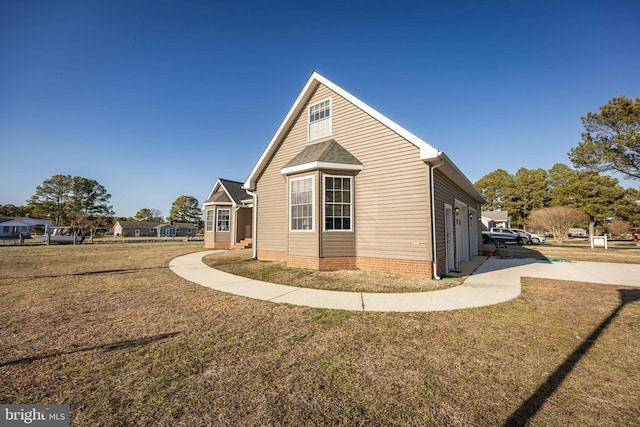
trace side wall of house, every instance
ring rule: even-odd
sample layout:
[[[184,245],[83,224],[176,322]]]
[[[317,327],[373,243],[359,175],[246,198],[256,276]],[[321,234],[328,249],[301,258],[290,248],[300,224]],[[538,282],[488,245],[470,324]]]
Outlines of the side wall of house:
[[[354,187],[355,213],[354,217],[355,243],[355,255],[364,259],[403,259],[421,261],[431,261],[430,234],[430,216],[428,182],[428,167],[420,158],[418,148],[340,96],[324,86],[320,85],[291,127],[257,182],[256,189],[258,196],[258,257],[263,259],[285,257],[292,242],[297,247],[297,237],[290,238],[288,231],[288,189],[287,178],[280,173],[281,168],[308,145],[330,139],[334,139],[361,162],[365,168],[355,176]],[[325,138],[308,142],[307,106],[329,98],[332,104],[332,134]],[[309,248],[308,255],[318,256],[317,249]],[[323,252],[332,253],[324,241]],[[316,187],[321,190],[321,182],[316,182]],[[321,200],[321,194],[317,193],[316,200]],[[322,216],[319,210],[316,217]]]
[[[456,205],[456,201],[464,203],[471,209],[476,210],[476,215],[472,220],[477,222],[480,211],[480,207],[477,201],[462,189],[454,182],[437,169],[434,169],[434,175],[435,213],[436,223],[435,229],[436,233],[437,270],[439,274],[443,274],[446,270],[446,260],[445,215],[444,204],[450,205],[453,209]],[[481,237],[481,227],[477,226],[478,232],[475,236],[469,236],[469,239],[476,239],[477,242]],[[450,237],[455,241],[456,227],[454,225],[454,234]],[[455,224],[454,217],[451,221]],[[455,243],[453,244],[455,252]],[[468,221],[468,218],[463,219]],[[472,256],[477,254],[471,254]]]
[[[231,245],[231,232],[233,225],[234,227],[233,209],[232,205],[215,205],[211,206],[207,206],[206,210],[213,210],[213,231],[209,232],[206,231],[206,215],[205,218],[205,231],[204,236],[205,248],[215,249],[222,248],[229,248]],[[229,231],[217,231],[217,217],[219,209],[225,209],[229,210],[230,218]]]

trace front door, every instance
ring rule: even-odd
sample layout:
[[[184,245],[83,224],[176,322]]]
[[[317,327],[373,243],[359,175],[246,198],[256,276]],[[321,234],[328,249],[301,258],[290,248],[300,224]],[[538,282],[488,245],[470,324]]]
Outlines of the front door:
[[[135,237],[140,237],[140,230],[138,229],[136,229],[134,233],[135,235]]]
[[[469,253],[469,232],[468,211],[467,206],[461,203],[456,203],[455,212],[455,222],[456,244],[456,261],[458,262],[470,260]]]

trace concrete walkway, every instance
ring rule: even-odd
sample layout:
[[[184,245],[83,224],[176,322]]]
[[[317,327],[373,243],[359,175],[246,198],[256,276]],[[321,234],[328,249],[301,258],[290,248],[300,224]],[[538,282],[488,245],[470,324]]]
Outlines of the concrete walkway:
[[[469,271],[461,271],[460,275],[467,275],[477,269],[462,285],[438,291],[411,293],[376,293],[331,291],[303,288],[263,282],[229,274],[212,268],[203,263],[202,258],[217,251],[213,250],[189,254],[173,259],[169,267],[176,274],[190,281],[219,291],[260,300],[319,308],[338,309],[355,311],[418,312],[454,310],[492,305],[510,300],[518,296],[521,290],[520,277],[535,277],[640,287],[640,265],[585,262],[553,262],[530,259],[508,259],[476,257],[471,261],[460,265]]]

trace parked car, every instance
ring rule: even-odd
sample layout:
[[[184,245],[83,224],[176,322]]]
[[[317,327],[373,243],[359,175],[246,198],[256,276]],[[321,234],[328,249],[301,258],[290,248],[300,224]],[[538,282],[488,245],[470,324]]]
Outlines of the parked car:
[[[528,232],[524,230],[518,229],[511,229],[511,230],[528,239],[527,243],[534,244],[538,244],[545,243],[546,239],[544,235],[541,235],[533,233]]]
[[[503,228],[491,228],[490,230],[482,232],[482,239],[483,243],[497,242],[510,243],[517,243],[521,245],[528,243],[528,237],[521,235],[518,233],[509,229]]]

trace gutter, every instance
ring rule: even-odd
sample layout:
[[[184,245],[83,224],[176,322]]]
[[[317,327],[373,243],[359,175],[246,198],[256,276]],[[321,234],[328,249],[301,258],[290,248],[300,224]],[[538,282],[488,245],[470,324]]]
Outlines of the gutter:
[[[433,262],[433,275],[436,280],[441,280],[441,278],[438,274],[437,244],[435,232],[436,228],[435,219],[435,205],[434,182],[434,170],[445,164],[445,160],[440,156],[444,154],[442,152],[438,152],[437,157],[430,159],[425,159],[426,161],[431,160],[439,160],[439,163],[435,165],[430,164],[430,186],[431,202],[432,228],[432,240]]]
[[[252,246],[253,250],[252,257],[253,259],[257,259],[257,218],[258,198],[257,194],[247,189],[244,189],[248,194],[253,197],[253,201],[252,222],[253,222],[252,227]]]

